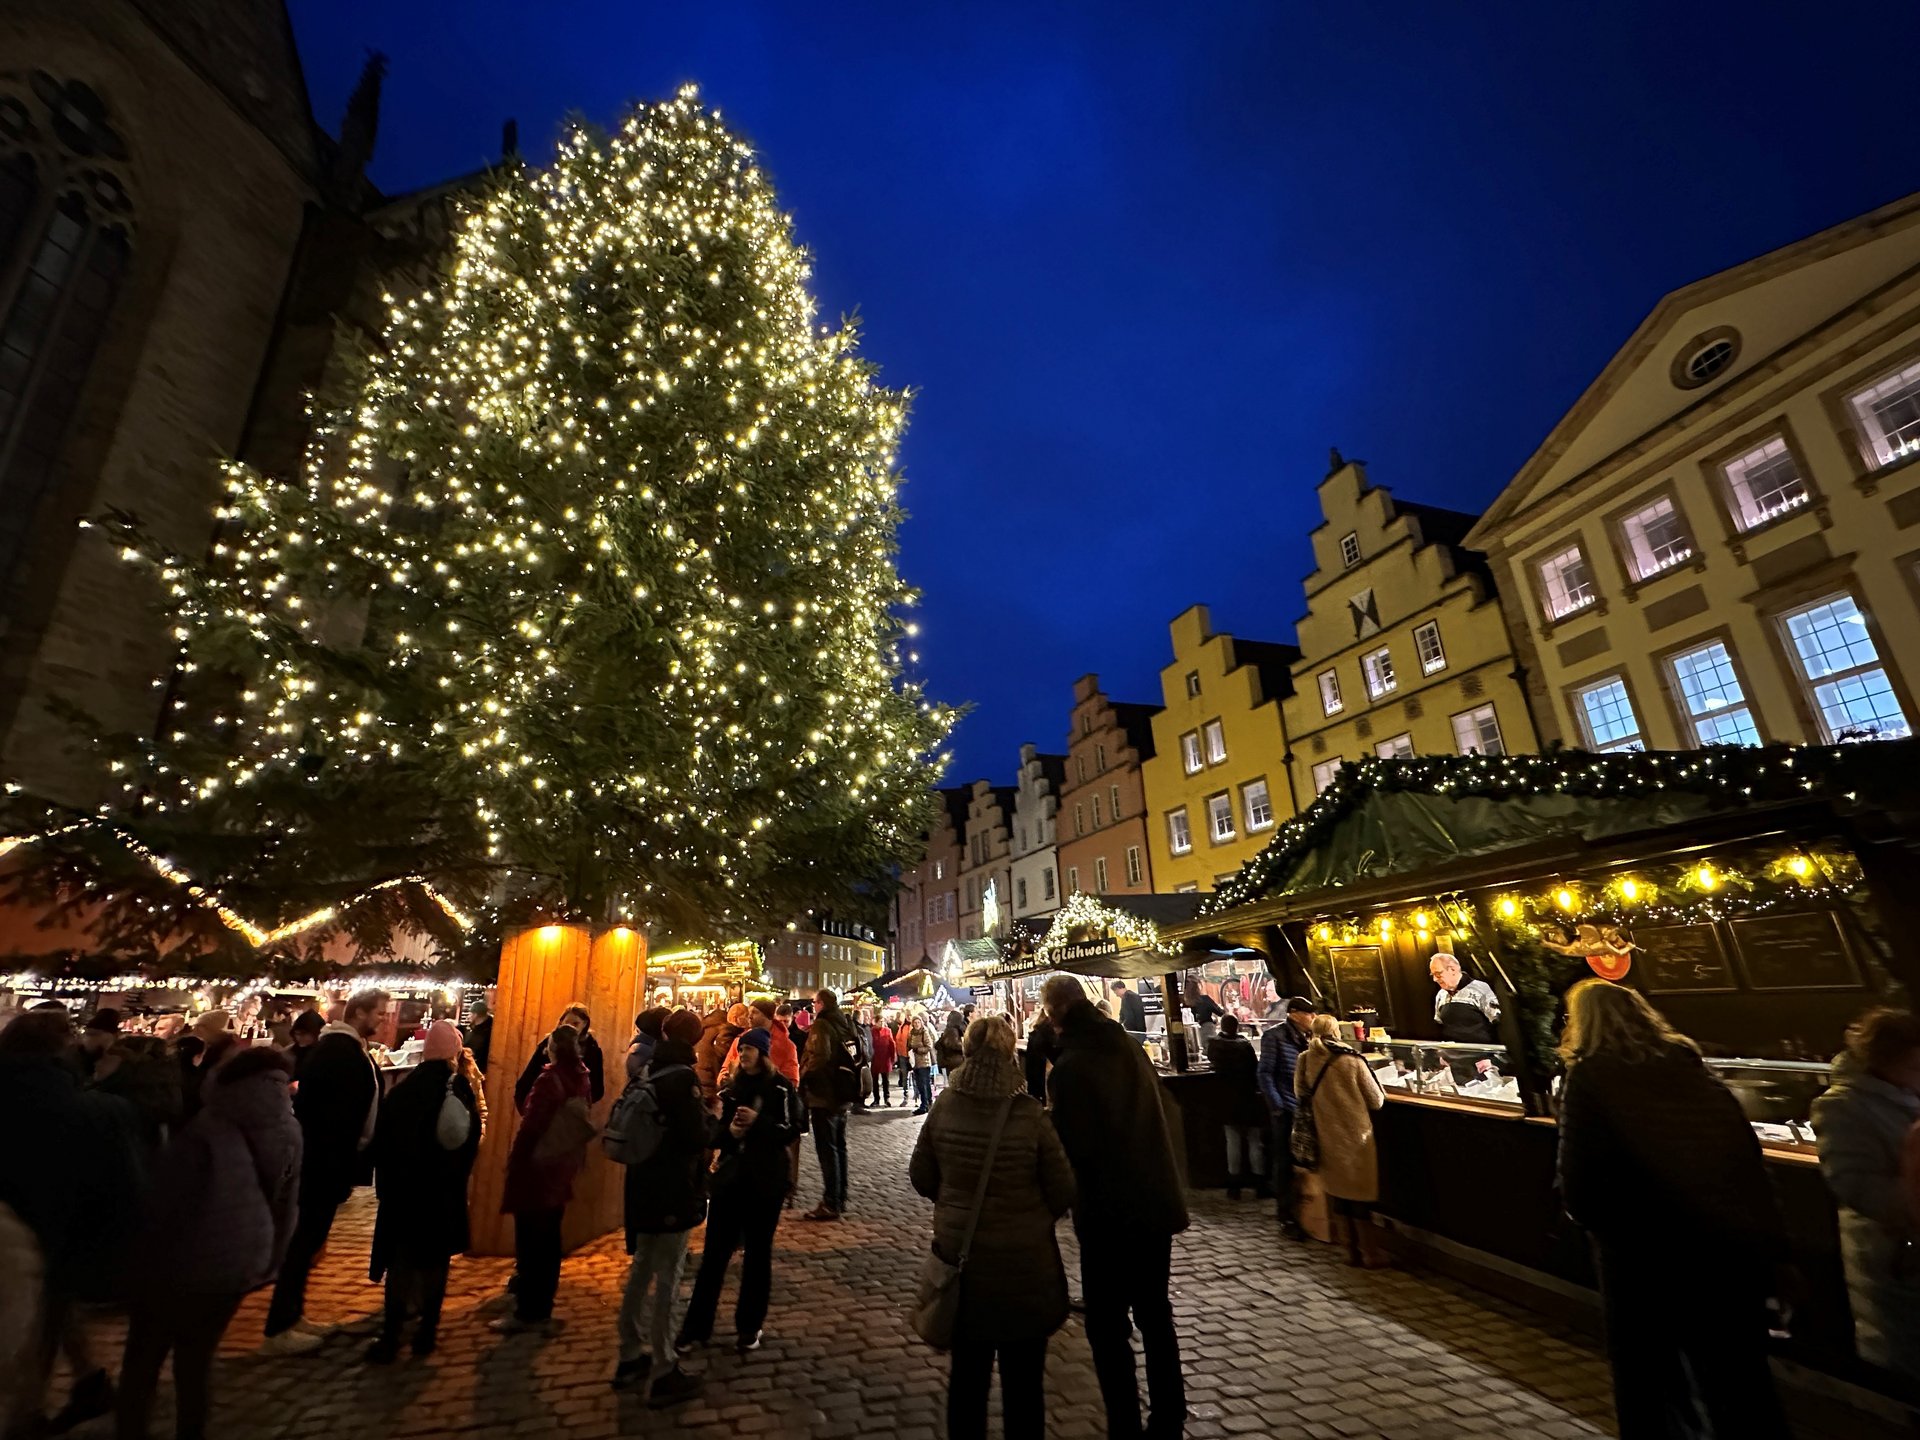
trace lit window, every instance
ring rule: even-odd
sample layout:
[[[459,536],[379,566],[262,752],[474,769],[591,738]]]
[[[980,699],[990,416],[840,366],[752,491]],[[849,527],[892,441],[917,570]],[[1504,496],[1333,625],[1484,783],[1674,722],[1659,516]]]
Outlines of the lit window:
[[[1344,759],[1337,757],[1332,759],[1315,764],[1311,772],[1316,795],[1322,793],[1334,783]]]
[[[1615,676],[1577,690],[1574,697],[1588,748],[1598,752],[1638,751],[1645,748],[1641,728],[1622,677]]]
[[[1828,742],[1905,738],[1911,731],[1858,605],[1850,595],[1836,594],[1782,618],[1802,676]]]
[[[1411,757],[1414,753],[1414,747],[1410,733],[1405,733],[1377,743],[1375,748],[1378,757],[1384,759],[1393,759]]]
[[[1091,816],[1093,828],[1097,830],[1103,826],[1102,797],[1096,792],[1091,798]]]
[[[1539,571],[1546,596],[1549,614],[1554,620],[1569,615],[1592,603],[1596,598],[1596,592],[1586,558],[1577,543],[1541,562]]]
[[[1199,735],[1197,731],[1182,733],[1179,741],[1182,765],[1186,774],[1194,774],[1203,767],[1201,759]]]
[[[1184,807],[1167,813],[1167,823],[1170,852],[1176,855],[1188,854],[1192,848],[1192,844],[1188,814]]]
[[[1189,698],[1198,697],[1201,693],[1201,682],[1199,672],[1195,671],[1186,673],[1185,680],[1186,693]]]
[[[1051,900],[1055,898],[1055,870],[1050,866],[1043,869],[1042,876],[1043,900]]]
[[[1458,752],[1463,755],[1475,754],[1497,756],[1505,754],[1494,705],[1487,704],[1451,717]]]
[[[1430,675],[1444,669],[1447,663],[1437,621],[1430,621],[1416,627],[1414,634],[1417,654],[1423,675]]]
[[[1776,436],[1722,466],[1739,529],[1745,532],[1806,503],[1810,494],[1796,461],[1784,438]]]
[[[1697,744],[1759,745],[1761,740],[1724,643],[1715,641],[1698,649],[1672,657],[1668,662]]]
[[[1216,844],[1232,840],[1236,834],[1234,813],[1231,797],[1224,792],[1207,798],[1211,838]]]
[[[1337,672],[1329,669],[1318,676],[1318,683],[1324,714],[1330,716],[1337,713],[1343,708],[1343,704]]]
[[[944,878],[944,860],[936,860],[934,866],[934,879],[939,880]]]
[[[1208,764],[1222,764],[1227,757],[1222,721],[1216,720],[1207,723],[1204,729]]]
[[[1110,814],[1113,821],[1117,823],[1122,817],[1122,806],[1119,786],[1115,784],[1110,787],[1109,795],[1110,799]]]
[[[1247,830],[1258,831],[1271,827],[1274,821],[1267,782],[1263,779],[1250,783],[1242,788]]]
[[[1920,362],[1916,362],[1850,397],[1849,402],[1878,464],[1885,465],[1920,451]]]
[[[1360,544],[1356,532],[1349,532],[1340,541],[1341,556],[1344,568],[1352,568],[1360,562],[1361,556]]]
[[[1693,549],[1679,512],[1671,498],[1663,496],[1621,520],[1621,531],[1629,552],[1631,569],[1637,579],[1644,580],[1689,558]]]
[[[1129,846],[1126,852],[1126,863],[1128,886],[1137,888],[1142,882],[1143,872],[1140,848],[1136,846]]]
[[[1100,856],[1095,858],[1094,865],[1094,871],[1096,886],[1095,894],[1106,894],[1109,888],[1108,879],[1108,863],[1106,857]]]
[[[1389,650],[1383,647],[1362,657],[1361,661],[1363,676],[1369,696],[1375,701],[1396,689],[1397,685]]]

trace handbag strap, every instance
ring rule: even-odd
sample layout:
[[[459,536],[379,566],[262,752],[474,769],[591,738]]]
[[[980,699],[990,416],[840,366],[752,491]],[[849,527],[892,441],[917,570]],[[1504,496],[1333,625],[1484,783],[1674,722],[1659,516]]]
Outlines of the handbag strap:
[[[960,1269],[965,1268],[981,1214],[1001,1136],[1015,1096],[1009,1095],[1004,1099],[993,1126],[956,1267]]]
[[[1300,1108],[1310,1108],[1315,1094],[1334,1064],[1344,1055],[1352,1052],[1329,1047],[1329,1057],[1308,1088],[1307,1093],[1300,1101]]]

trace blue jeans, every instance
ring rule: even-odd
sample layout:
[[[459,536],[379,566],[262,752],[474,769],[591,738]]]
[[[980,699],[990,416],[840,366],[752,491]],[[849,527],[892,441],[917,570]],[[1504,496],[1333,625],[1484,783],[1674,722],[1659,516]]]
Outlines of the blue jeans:
[[[829,1110],[814,1110],[811,1117],[818,1161],[822,1176],[822,1203],[835,1210],[845,1210],[847,1198],[847,1168],[846,1111],[837,1108]]]
[[[914,1066],[912,1072],[915,1090],[919,1109],[926,1110],[930,1108],[932,1101],[932,1072],[930,1066]]]

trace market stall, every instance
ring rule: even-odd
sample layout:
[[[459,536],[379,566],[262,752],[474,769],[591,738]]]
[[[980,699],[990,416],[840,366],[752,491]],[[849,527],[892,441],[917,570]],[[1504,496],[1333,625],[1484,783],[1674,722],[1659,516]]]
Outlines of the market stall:
[[[1561,1295],[1593,1283],[1584,1239],[1563,1219],[1554,1190],[1556,1041],[1565,989],[1591,975],[1634,987],[1701,1048],[1742,1104],[1761,1144],[1801,1268],[1813,1282],[1793,1340],[1800,1357],[1831,1370],[1854,1369],[1831,1203],[1819,1174],[1808,1116],[1848,1021],[1875,1003],[1901,1002],[1920,973],[1913,913],[1920,890],[1908,839],[1920,832],[1914,741],[1865,746],[1597,756],[1429,757],[1349,766],[1326,794],[1215,896],[1191,928],[1265,929],[1289,981],[1350,1024],[1389,1100],[1379,1122],[1386,1215],[1404,1243],[1485,1283]]]

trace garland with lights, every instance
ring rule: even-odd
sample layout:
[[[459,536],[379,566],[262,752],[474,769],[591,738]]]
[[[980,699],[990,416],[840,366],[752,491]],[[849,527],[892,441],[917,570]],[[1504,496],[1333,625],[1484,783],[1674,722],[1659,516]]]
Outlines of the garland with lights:
[[[350,361],[345,402],[320,422],[301,474],[289,482],[229,464],[214,553],[204,562],[177,554],[128,514],[101,524],[124,558],[156,574],[179,645],[178,678],[157,740],[118,737],[103,746],[124,788],[112,822],[185,876],[179,901],[93,869],[71,832],[46,841],[57,894],[94,912],[127,899],[152,927],[178,923],[190,900],[250,913],[243,934],[273,934],[372,886],[423,875],[468,908],[503,891],[550,912],[712,936],[767,929],[881,876],[916,843],[954,715],[905,678],[914,596],[896,573],[897,451],[907,407],[856,354],[853,328],[818,325],[806,257],[752,152],[692,91],[635,110],[611,136],[575,129],[548,170],[496,176],[458,230],[438,284],[391,307],[379,347]],[[12,830],[62,830],[14,804]]]
[[[1181,947],[1162,941],[1157,924],[1123,910],[1104,905],[1093,894],[1076,892],[1069,896],[1054,917],[1045,935],[1034,949],[1033,959],[1040,963],[1050,962],[1075,941],[1071,938],[1074,931],[1099,930],[1112,937],[1124,947],[1164,954],[1176,954]]]

